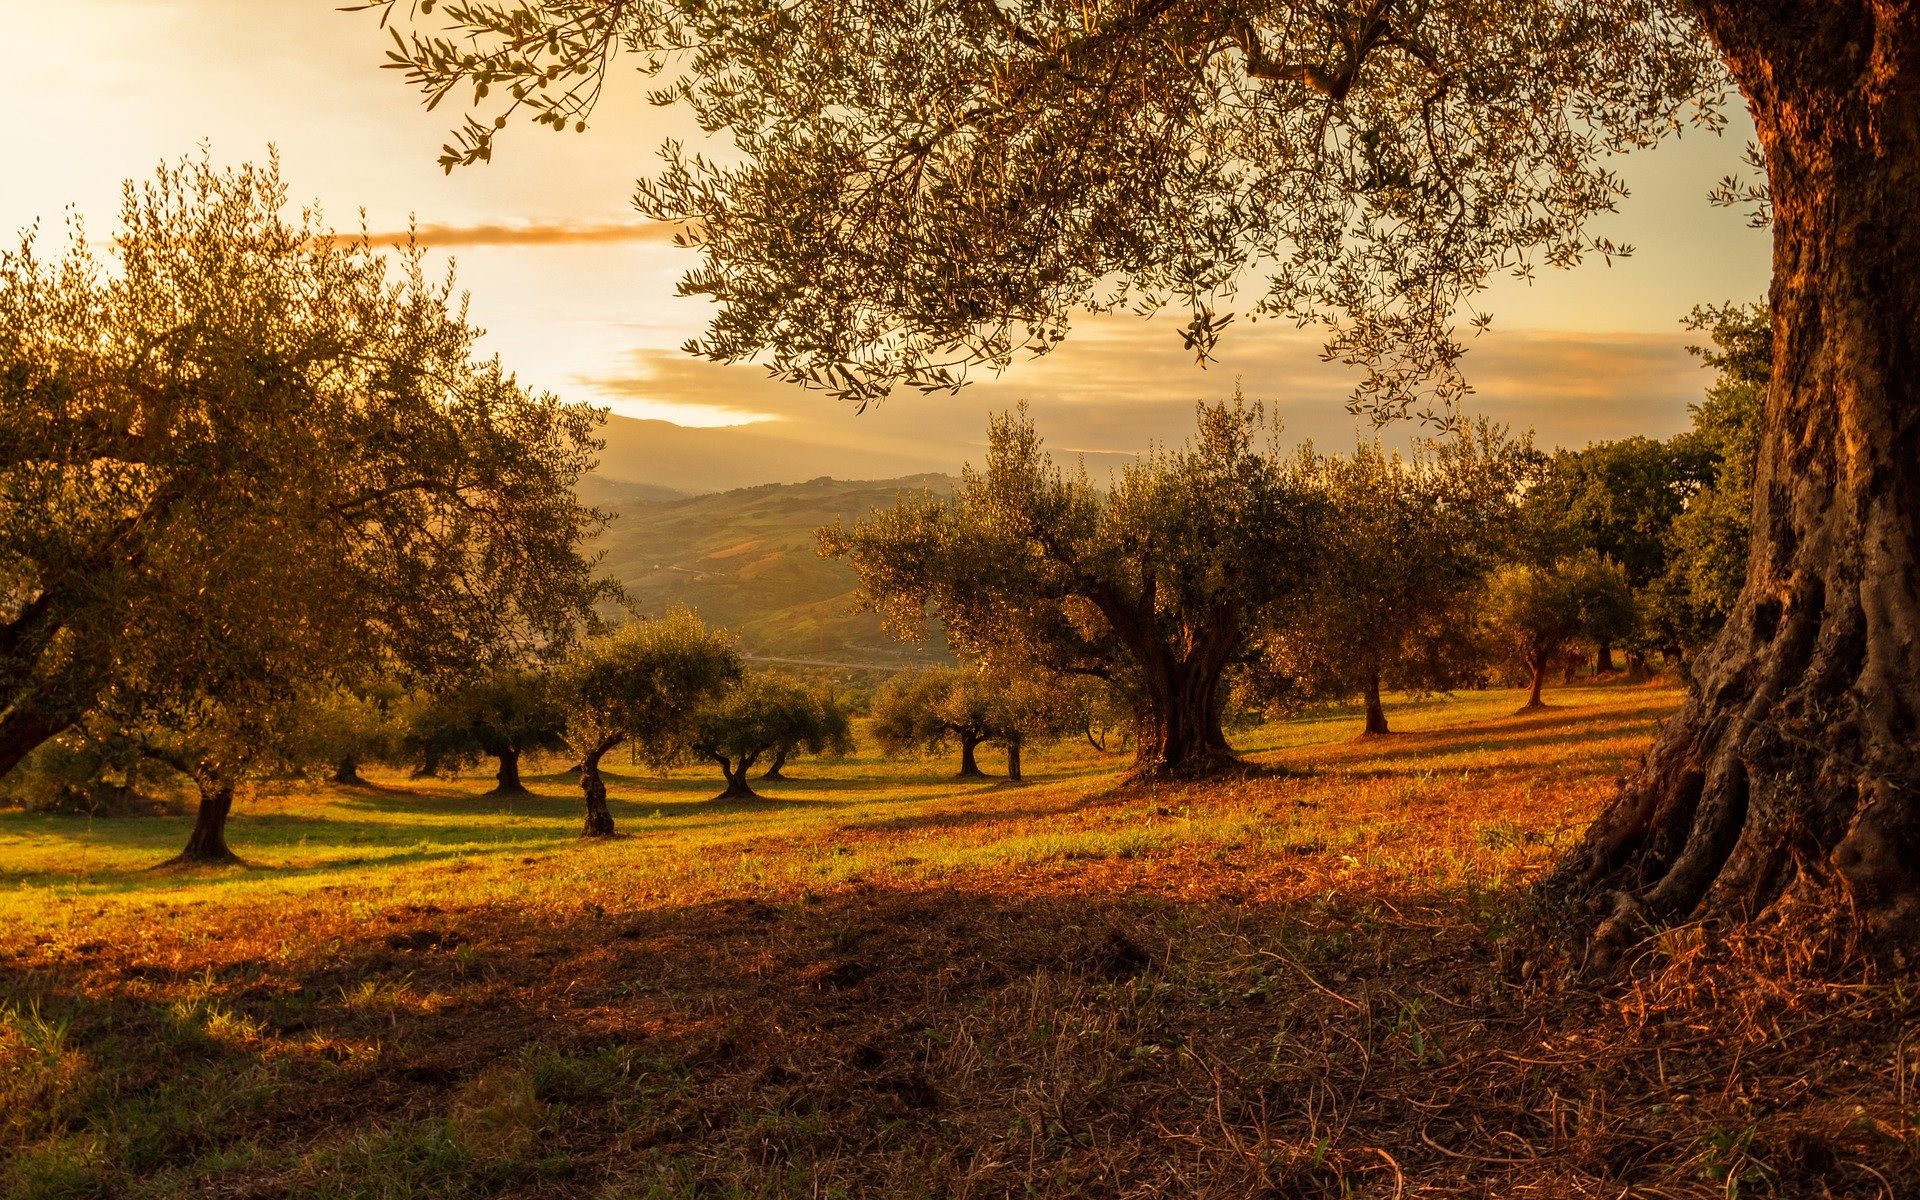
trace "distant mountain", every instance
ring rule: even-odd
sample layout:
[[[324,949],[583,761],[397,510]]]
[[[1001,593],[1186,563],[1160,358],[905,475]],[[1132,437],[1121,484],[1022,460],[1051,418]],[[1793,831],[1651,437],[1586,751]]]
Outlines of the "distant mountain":
[[[900,496],[926,490],[950,492],[951,477],[926,474],[876,481],[842,481],[822,477],[791,484],[770,484],[678,499],[639,500],[615,506],[617,517],[599,540],[607,571],[624,583],[632,600],[646,613],[657,614],[678,603],[696,610],[705,620],[734,630],[751,656],[827,664],[901,665],[945,659],[940,643],[921,649],[891,639],[874,615],[852,613],[855,574],[845,561],[820,558],[815,551],[815,529],[843,520],[849,523],[875,508],[891,506]]]
[[[600,432],[607,444],[593,478],[602,486],[638,484],[689,495],[706,494],[770,483],[799,483],[820,477],[829,461],[834,473],[844,478],[890,479],[922,472],[953,469],[961,456],[941,459],[914,452],[852,447],[811,438],[786,432],[789,427],[777,422],[717,428],[690,428],[663,421],[637,419],[613,415]]]

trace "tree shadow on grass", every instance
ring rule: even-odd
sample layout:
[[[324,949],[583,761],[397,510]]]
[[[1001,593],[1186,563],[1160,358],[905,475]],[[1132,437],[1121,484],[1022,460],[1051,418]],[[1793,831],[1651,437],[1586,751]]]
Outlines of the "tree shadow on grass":
[[[1632,986],[1516,985],[1516,962],[1485,928],[1518,913],[1516,893],[1299,888],[1251,901],[1263,864],[1250,857],[1234,871],[1169,879],[1145,862],[1068,890],[1026,894],[988,876],[958,887],[856,886],[777,904],[755,896],[647,908],[596,892],[568,911],[397,905],[368,922],[316,908],[202,937],[192,921],[129,939],[26,943],[0,961],[0,1002],[39,1057],[24,1060],[41,1097],[0,1133],[16,1175],[85,1140],[77,1177],[97,1194],[503,1194],[722,1194],[758,1179],[859,1196],[1161,1194],[1220,1197],[1432,1194],[1710,1194],[1699,1165],[1734,1130],[1777,1194],[1870,1194],[1875,1174],[1897,1189],[1920,1177],[1916,1147],[1872,1127],[1900,1128],[1897,1083],[1821,1050],[1844,1043],[1853,1062],[1887,1062],[1920,1003],[1883,987],[1801,992],[1793,1023],[1742,1027],[1737,1005],[1674,1010],[1675,982],[1655,966]]]

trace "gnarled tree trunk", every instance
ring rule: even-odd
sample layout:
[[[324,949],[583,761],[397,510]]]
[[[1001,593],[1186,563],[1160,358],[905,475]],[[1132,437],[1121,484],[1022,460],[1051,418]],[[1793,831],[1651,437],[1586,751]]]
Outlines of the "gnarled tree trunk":
[[[1143,671],[1149,709],[1138,717],[1135,760],[1130,775],[1136,780],[1196,778],[1238,763],[1226,740],[1222,724],[1221,679],[1225,664],[1199,663],[1165,664]]]
[[[367,781],[358,773],[358,759],[350,754],[339,759],[332,777],[332,782],[344,786],[364,786]]]
[[[712,756],[720,766],[726,781],[725,789],[714,799],[722,800],[759,798],[752,788],[748,776],[757,756],[745,756],[736,760],[717,754]]]
[[[195,821],[186,846],[168,865],[214,865],[239,862],[225,840],[225,826],[233,804],[234,785],[230,781],[206,779],[197,781],[200,796]]]
[[[1364,690],[1365,698],[1365,722],[1361,737],[1370,737],[1388,735],[1390,731],[1381,697],[1381,681],[1379,673],[1376,671],[1369,674]]]
[[[607,804],[607,790],[600,774],[599,765],[604,754],[618,744],[618,739],[594,747],[583,757],[580,769],[580,781],[585,799],[586,811],[582,836],[591,838],[612,836],[616,827]]]
[[[528,794],[521,777],[519,768],[520,752],[516,749],[509,748],[497,752],[498,768],[496,776],[496,787],[488,794],[496,796],[519,796]]]
[[[782,771],[788,756],[788,750],[780,749],[775,752],[773,760],[761,778],[765,781],[783,781],[787,778]]]
[[[1518,712],[1523,714],[1540,710],[1546,707],[1543,698],[1543,688],[1548,665],[1548,658],[1542,654],[1529,655],[1527,662],[1530,678],[1528,699]]]
[[[961,747],[961,762],[957,777],[962,778],[985,778],[985,772],[978,766],[976,754],[977,747],[983,738],[977,734],[964,732],[958,735]]]
[[[1774,363],[1756,479],[1751,553],[1745,590],[1721,635],[1696,666],[1686,706],[1663,730],[1643,766],[1548,882],[1549,895],[1586,906],[1598,919],[1593,952],[1603,961],[1647,925],[1705,914],[1737,918],[1819,902],[1838,883],[1880,947],[1897,957],[1920,951],[1920,414],[1920,63],[1920,7],[1873,0],[1701,1],[1701,13],[1747,95],[1767,161],[1774,208]]]
[[[1013,782],[1023,782],[1022,764],[1021,757],[1022,744],[1019,739],[1008,740],[1006,745],[1007,767],[1008,779]]]

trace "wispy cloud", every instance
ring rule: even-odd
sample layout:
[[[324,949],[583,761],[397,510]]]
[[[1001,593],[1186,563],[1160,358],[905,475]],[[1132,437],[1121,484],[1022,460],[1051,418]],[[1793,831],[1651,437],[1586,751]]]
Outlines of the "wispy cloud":
[[[1135,320],[1101,318],[1086,321],[1058,352],[950,396],[899,395],[859,416],[832,397],[777,382],[755,365],[724,366],[663,350],[634,351],[627,371],[577,380],[580,386],[617,412],[706,427],[764,422],[759,428],[808,449],[806,474],[843,474],[849,455],[884,453],[949,469],[979,457],[989,414],[1027,400],[1046,442],[1065,457],[1083,456],[1097,474],[1157,444],[1178,445],[1191,434],[1195,401],[1225,399],[1238,384],[1282,421],[1284,441],[1309,440],[1336,450],[1373,431],[1367,418],[1348,413],[1345,402],[1357,377],[1346,368],[1320,361],[1315,338],[1290,329],[1256,327],[1223,344],[1220,361],[1202,372],[1171,329]],[[1685,351],[1686,335],[1496,331],[1476,340],[1464,366],[1476,390],[1463,406],[1520,430],[1533,429],[1541,446],[1573,446],[1636,434],[1665,437],[1688,425],[1687,404],[1698,397],[1708,377]],[[1422,428],[1405,421],[1382,431],[1393,442],[1422,436]]]
[[[550,223],[449,225],[441,224],[422,224],[410,231],[413,239],[422,246],[437,248],[468,246],[541,246],[596,243],[640,243],[669,244],[682,227],[675,222],[618,222],[593,224]],[[369,231],[368,238],[376,244],[404,244],[409,238],[409,230]],[[341,237],[357,237],[357,234],[343,233]]]

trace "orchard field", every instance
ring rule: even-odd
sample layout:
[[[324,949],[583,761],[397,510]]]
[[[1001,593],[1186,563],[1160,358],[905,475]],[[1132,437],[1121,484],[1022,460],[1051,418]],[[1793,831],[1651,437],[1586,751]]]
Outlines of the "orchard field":
[[[154,870],[180,844],[187,819],[0,815],[0,1145],[5,1196],[626,1197],[793,1196],[1789,1196],[1917,1194],[1914,989],[1880,981],[1839,942],[1720,940],[1683,925],[1648,943],[1625,983],[1589,988],[1567,962],[1525,940],[1526,882],[1583,828],[1679,700],[1670,687],[1614,684],[1557,689],[1549,711],[1514,717],[1515,691],[1395,703],[1396,735],[1355,741],[1356,713],[1330,710],[1236,734],[1252,769],[1225,783],[1121,788],[1122,758],[1066,743],[1029,757],[1027,784],[952,780],[947,760],[800,762],[756,801],[712,802],[719,773],[610,766],[610,805],[621,837],[583,842],[573,777],[530,769],[528,798],[490,799],[483,779],[264,789],[236,806],[229,835],[244,867]]]

